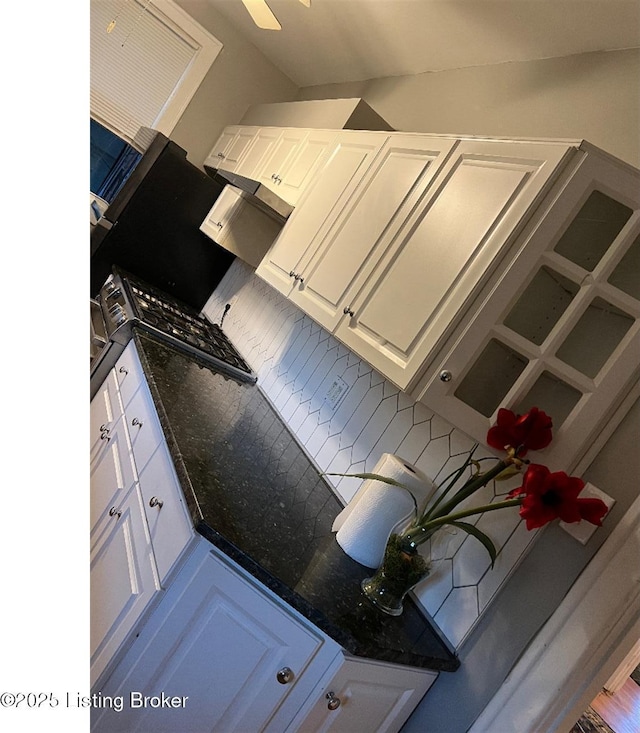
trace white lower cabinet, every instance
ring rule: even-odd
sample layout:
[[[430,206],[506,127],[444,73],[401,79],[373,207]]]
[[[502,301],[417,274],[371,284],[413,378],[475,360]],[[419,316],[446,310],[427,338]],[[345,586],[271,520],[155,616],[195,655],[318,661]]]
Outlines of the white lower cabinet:
[[[126,703],[121,713],[110,710],[94,711],[93,732],[140,731],[181,733],[282,731],[319,681],[338,651],[338,646],[308,625],[302,623],[249,579],[242,576],[203,538],[189,560],[101,690],[102,695],[122,696]],[[135,707],[133,692],[149,697],[175,697],[185,701],[175,708]]]
[[[194,532],[146,383],[140,381],[141,369],[134,347],[131,343],[91,402],[90,410],[91,450],[90,475],[90,534],[91,684],[98,681],[121,650],[144,614],[161,595],[164,582],[194,537]],[[125,377],[130,394],[126,407],[122,409],[123,400],[118,387],[118,378]],[[132,390],[133,380],[137,383],[137,389]]]
[[[91,484],[91,694],[111,703],[92,707],[92,733],[281,733],[286,730],[307,733],[324,730],[370,733],[398,730],[436,677],[438,673],[351,657],[334,641],[201,536],[195,534],[164,437],[159,421],[132,342],[91,403],[92,447]],[[126,363],[129,400],[123,411],[116,376]],[[129,377],[138,374],[137,391]]]
[[[350,657],[340,654],[323,680],[310,697],[311,707],[306,706],[287,729],[287,733],[391,733],[399,731],[402,726],[437,677],[438,673]]]
[[[438,673],[346,656],[338,645],[307,621],[295,613],[222,554],[202,539],[135,638],[109,677],[94,692],[123,702],[121,712],[108,708],[92,711],[92,733],[131,733],[135,731],[161,733],[282,733],[332,731],[348,733],[397,732],[436,678]]]

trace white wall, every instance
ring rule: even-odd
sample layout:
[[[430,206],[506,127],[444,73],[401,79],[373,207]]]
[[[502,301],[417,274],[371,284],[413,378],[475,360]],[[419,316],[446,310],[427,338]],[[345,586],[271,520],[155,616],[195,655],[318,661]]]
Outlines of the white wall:
[[[513,137],[572,138],[585,139],[640,168],[640,48],[631,50],[588,53],[560,58],[499,64],[341,84],[307,87],[300,90],[298,99],[314,99],[340,97],[361,97],[396,130],[451,134],[455,133]]]
[[[224,44],[222,50],[185,111],[171,136],[180,145],[187,150],[189,160],[196,165],[201,165],[225,126],[238,123],[249,106],[269,102],[293,101],[299,88],[273,65],[250,43],[237,33],[224,17],[202,0],[176,0],[177,4]]]

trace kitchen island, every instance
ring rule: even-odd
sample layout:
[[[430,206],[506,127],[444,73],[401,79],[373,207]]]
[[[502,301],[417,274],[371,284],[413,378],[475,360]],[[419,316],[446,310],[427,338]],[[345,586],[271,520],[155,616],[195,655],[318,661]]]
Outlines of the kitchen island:
[[[136,392],[122,400],[135,456],[142,423],[149,424],[149,417],[131,419],[130,405],[134,405],[141,390],[148,394],[162,434],[161,447],[170,457],[193,536],[182,544],[181,559],[159,573],[161,583],[148,613],[144,612],[96,683],[103,695],[139,688],[148,680],[145,694],[153,693],[151,683],[167,694],[199,696],[193,685],[204,685],[203,676],[211,671],[208,687],[220,685],[212,657],[226,653],[218,648],[225,639],[224,623],[230,618],[237,622],[242,612],[252,613],[250,638],[271,633],[284,617],[303,641],[292,642],[288,631],[278,630],[278,638],[287,640],[286,664],[278,673],[275,693],[295,679],[294,689],[286,694],[291,710],[279,702],[255,727],[271,731],[291,722],[291,730],[314,730],[310,689],[324,700],[320,707],[343,716],[343,725],[349,725],[349,710],[357,711],[354,679],[368,690],[367,710],[384,698],[386,684],[393,693],[383,717],[396,716],[400,725],[440,671],[454,671],[460,662],[425,613],[410,599],[401,617],[387,617],[370,604],[360,592],[360,582],[372,572],[347,556],[338,545],[330,527],[343,506],[256,385],[240,383],[143,332],[135,330],[133,340],[141,385],[125,388]],[[198,678],[177,690],[157,686],[182,645],[190,647],[188,669]],[[142,490],[142,500],[150,527],[154,517],[170,518],[160,473],[151,471],[155,482],[151,499]],[[113,718],[104,711],[94,717],[98,730],[112,730],[117,721],[126,724],[122,713]],[[312,637],[312,647],[296,669],[287,655],[295,646],[300,648]],[[208,576],[213,561],[236,590],[232,594],[227,587],[213,599],[212,588],[220,583],[218,570]],[[194,729],[212,718],[209,708],[187,725],[186,717],[176,718],[183,730]],[[346,665],[351,676],[340,697],[330,698]],[[269,646],[263,654],[270,667],[280,666],[276,649]],[[211,730],[245,730],[237,724],[218,724]],[[147,457],[139,475],[141,485],[153,461]],[[184,672],[170,673],[171,685],[184,678]],[[114,505],[108,515],[120,522],[120,509]],[[222,621],[208,610],[226,608]],[[199,645],[204,651],[195,666],[192,659]],[[419,683],[402,681],[402,675],[414,675]],[[191,633],[196,633],[197,642],[182,642]],[[242,689],[260,689],[255,679]],[[240,708],[232,693],[230,710]],[[208,644],[215,644],[209,655],[203,649]]]

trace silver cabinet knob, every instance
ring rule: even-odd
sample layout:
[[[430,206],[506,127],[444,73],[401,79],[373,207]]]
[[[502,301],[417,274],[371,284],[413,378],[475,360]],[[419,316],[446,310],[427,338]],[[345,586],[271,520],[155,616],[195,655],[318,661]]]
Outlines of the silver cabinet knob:
[[[336,697],[333,691],[329,691],[325,696],[328,701],[327,707],[331,712],[339,708],[341,704],[340,698]]]
[[[100,439],[102,440],[106,440],[108,443],[110,440],[109,432],[108,430],[106,431],[101,432]]]
[[[451,372],[448,370],[442,370],[439,375],[439,379],[443,382],[449,382],[451,381],[453,376]]]
[[[219,221],[215,223],[215,226],[219,229],[221,229],[223,227],[223,223]]]
[[[132,427],[133,426],[138,426],[140,429],[143,425],[143,423],[137,417],[134,417],[131,422]]]
[[[109,516],[113,517],[116,516],[118,520],[122,515],[122,511],[114,506],[109,511]]]
[[[221,159],[225,159],[225,157],[223,153],[222,152],[218,152],[217,155],[217,157]]]
[[[354,313],[352,309],[348,306],[343,309],[343,313],[346,315],[349,315],[350,317],[354,317]]]
[[[125,375],[125,377],[128,373],[128,370],[123,366],[122,365],[119,369],[119,373],[121,373]]]
[[[149,502],[149,506],[153,508],[157,506],[159,510],[160,509],[161,509],[163,505],[163,501],[159,500],[157,497],[153,496],[150,500]]]
[[[277,681],[281,684],[287,684],[293,680],[294,674],[292,670],[288,667],[284,667],[278,671],[276,675]]]

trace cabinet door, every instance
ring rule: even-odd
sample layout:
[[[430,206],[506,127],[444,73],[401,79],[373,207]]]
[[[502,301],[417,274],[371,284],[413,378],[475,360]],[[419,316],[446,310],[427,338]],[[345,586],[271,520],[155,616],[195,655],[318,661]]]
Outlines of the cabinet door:
[[[341,655],[339,664],[328,681],[323,681],[311,697],[315,702],[311,710],[300,716],[287,729],[287,733],[312,731],[316,733],[397,733],[437,677],[438,673],[357,659],[344,659]]]
[[[271,156],[275,148],[279,147],[280,141],[283,135],[283,131],[279,128],[273,127],[261,128],[256,130],[251,145],[236,167],[234,172],[245,177],[256,179],[259,172],[263,169],[265,160]]]
[[[234,217],[236,213],[242,205],[242,200],[240,195],[233,187],[225,187],[202,223],[199,228],[214,241],[219,243],[223,241],[226,233],[225,228]]]
[[[268,156],[263,159],[256,173],[255,179],[275,191],[278,185],[277,180],[282,177],[290,160],[299,149],[310,130],[295,128],[286,128],[281,130],[277,141],[272,147]],[[287,200],[285,196],[281,196]]]
[[[113,371],[111,371],[92,400],[90,406],[90,461],[91,465],[100,459],[101,455],[106,451],[110,441],[110,434],[123,413],[116,377]]]
[[[125,707],[120,713],[108,710],[93,712],[93,732],[115,733],[135,730],[174,733],[261,731],[286,698],[295,696],[312,659],[323,644],[321,637],[300,624],[288,613],[233,570],[203,541],[143,629],[125,657],[101,690],[103,694],[128,696],[132,689],[148,696],[172,695],[188,697],[185,706],[174,709]],[[322,675],[318,672],[314,687]]]
[[[300,281],[299,267],[306,254],[315,250],[373,161],[375,156],[387,138],[385,134],[340,132],[337,139],[311,183],[306,189],[298,204],[278,238],[256,271],[257,274],[283,293],[288,294]]]
[[[221,155],[220,162],[217,167],[221,170],[226,170],[232,172],[236,170],[245,155],[247,155],[251,147],[255,140],[259,128],[251,127],[241,127],[236,129],[234,136]]]
[[[275,182],[277,194],[292,205],[296,205],[304,192],[321,166],[329,149],[336,139],[337,135],[336,131],[316,130],[311,130],[300,142],[284,162]]]
[[[486,141],[465,141],[460,143],[414,213],[406,222],[366,283],[350,305],[351,314],[338,325],[336,335],[348,346],[403,390],[411,386],[447,330],[460,318],[472,297],[489,275],[507,246],[514,238],[558,171],[560,163],[570,149],[564,145]]]
[[[158,448],[139,476],[140,491],[144,505],[149,533],[153,547],[160,583],[164,582],[194,535],[193,524],[189,515],[171,457],[164,441]]]
[[[349,293],[363,281],[384,253],[397,229],[427,188],[455,145],[455,140],[407,135],[394,135],[388,140],[356,191],[327,236],[302,269],[304,280],[301,288],[293,290],[290,297],[298,306],[331,332],[343,315],[343,309],[349,305]]]
[[[225,129],[215,144],[204,162],[204,165],[211,168],[218,168],[220,164],[224,159],[224,154],[235,138],[239,129],[236,125],[225,128]]]
[[[91,683],[95,683],[160,588],[150,539],[147,528],[143,504],[138,485],[134,483],[123,498],[119,493],[114,498],[114,503],[94,529],[92,540],[90,574],[90,602],[91,624],[90,636],[91,670]],[[98,476],[103,479],[104,473],[92,475],[92,493]]]
[[[534,405],[551,415],[554,426],[554,440],[537,459],[557,470],[571,471],[601,429],[622,396],[637,378],[640,346],[640,175],[593,154],[586,154],[558,193],[548,202],[524,243],[517,242],[517,256],[489,287],[487,296],[474,310],[474,316],[459,327],[442,359],[414,395],[482,443],[501,406],[522,414]]]

